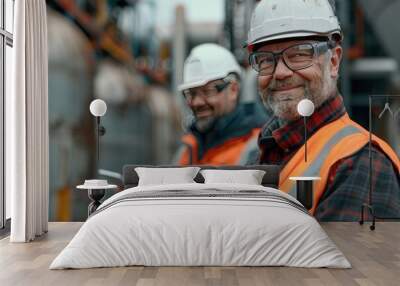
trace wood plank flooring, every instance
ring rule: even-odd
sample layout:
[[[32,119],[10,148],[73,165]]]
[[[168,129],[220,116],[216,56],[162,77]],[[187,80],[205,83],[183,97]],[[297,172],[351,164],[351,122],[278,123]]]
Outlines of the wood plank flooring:
[[[297,285],[356,285],[367,286],[374,285],[381,286],[400,285],[400,222],[378,222],[376,231],[369,231],[369,224],[361,226],[356,223],[323,223],[322,225],[331,238],[343,252],[352,264],[353,268],[348,270],[336,269],[314,269],[279,267],[130,267],[75,270],[48,270],[49,265],[55,257],[66,245],[80,227],[82,223],[49,223],[49,233],[31,243],[24,244],[10,243],[8,238],[0,240],[0,286],[35,285],[69,286],[78,285],[125,285],[148,286],[179,286],[183,285],[204,286],[222,285],[231,286]]]

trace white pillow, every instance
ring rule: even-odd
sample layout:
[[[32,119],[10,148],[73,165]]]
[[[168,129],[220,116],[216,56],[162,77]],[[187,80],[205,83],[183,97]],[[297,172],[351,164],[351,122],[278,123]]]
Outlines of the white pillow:
[[[199,171],[205,179],[205,183],[229,183],[242,184],[257,185],[261,185],[263,177],[266,172],[262,170],[255,170],[251,169],[247,170],[230,170],[208,169]]]
[[[139,179],[138,186],[153,185],[176,184],[195,183],[194,179],[200,169],[199,167],[192,167],[170,168],[156,168],[136,167],[135,170],[137,172]]]

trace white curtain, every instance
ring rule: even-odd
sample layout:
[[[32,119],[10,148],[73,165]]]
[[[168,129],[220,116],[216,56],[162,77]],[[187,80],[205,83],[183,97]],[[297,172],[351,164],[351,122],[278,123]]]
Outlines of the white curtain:
[[[11,233],[10,242],[28,242],[48,231],[48,224],[49,162],[48,153],[48,71],[46,5],[45,0],[19,0],[15,2],[14,31],[14,49],[13,92],[6,99],[6,185],[11,191]]]

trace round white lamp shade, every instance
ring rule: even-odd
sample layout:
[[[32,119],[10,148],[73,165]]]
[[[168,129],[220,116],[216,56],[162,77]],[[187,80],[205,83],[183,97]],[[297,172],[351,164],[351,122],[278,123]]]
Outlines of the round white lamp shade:
[[[99,117],[103,116],[106,112],[107,110],[107,106],[105,102],[103,100],[99,99],[96,99],[92,101],[90,105],[90,111],[94,116]]]
[[[314,111],[314,105],[312,101],[308,99],[304,99],[300,101],[297,106],[297,110],[300,115],[307,117],[312,115]]]

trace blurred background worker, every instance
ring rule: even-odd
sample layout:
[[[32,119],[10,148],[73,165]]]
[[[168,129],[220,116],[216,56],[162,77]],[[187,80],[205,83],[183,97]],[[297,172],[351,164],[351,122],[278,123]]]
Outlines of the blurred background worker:
[[[400,187],[399,173],[400,163],[396,154],[387,143],[377,137],[372,136],[372,159],[375,167],[370,171],[369,162],[369,132],[349,118],[337,85],[340,64],[343,52],[341,47],[342,35],[339,23],[328,0],[314,1],[282,0],[266,0],[260,2],[254,12],[249,33],[248,46],[252,66],[258,73],[259,90],[264,103],[272,110],[275,116],[262,130],[259,142],[262,153],[260,162],[264,164],[280,164],[283,168],[280,174],[280,189],[294,195],[297,187],[289,178],[293,176],[318,176],[322,179],[315,184],[314,201],[311,212],[320,220],[359,220],[362,203],[367,202],[370,181],[373,191],[373,200],[376,216],[400,217]],[[309,134],[308,147],[309,161],[304,160],[304,127],[303,120],[297,111],[297,104],[305,98],[311,100],[315,106],[315,111],[309,118],[306,127]],[[372,177],[369,182],[369,170]]]
[[[182,138],[182,145],[176,156],[175,161],[181,165],[196,164],[228,165],[237,164],[242,165],[257,162],[258,152],[257,140],[260,129],[266,119],[265,114],[253,103],[239,104],[240,84],[241,69],[231,52],[216,44],[207,43],[195,47],[191,52],[184,65],[184,82],[179,87],[189,108],[193,114],[193,121],[190,125],[187,133]]]

